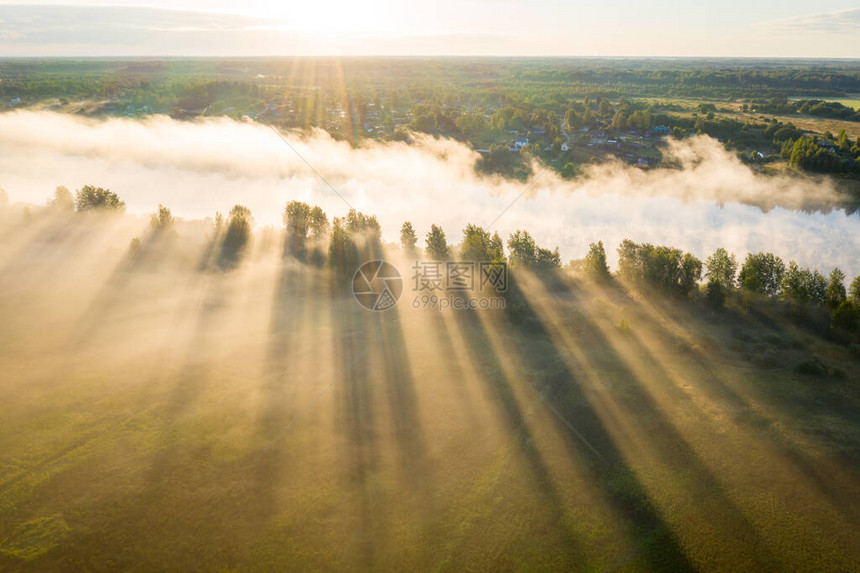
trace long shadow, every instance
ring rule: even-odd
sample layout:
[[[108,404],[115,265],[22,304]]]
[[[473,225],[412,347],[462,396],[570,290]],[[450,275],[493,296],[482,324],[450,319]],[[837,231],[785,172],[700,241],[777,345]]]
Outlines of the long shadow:
[[[553,481],[551,474],[537,449],[532,446],[532,436],[509,379],[494,351],[493,345],[482,322],[475,313],[480,311],[453,311],[455,315],[455,322],[466,344],[467,350],[472,360],[481,374],[480,378],[495,401],[503,417],[506,426],[518,447],[518,451],[528,463],[529,470],[536,481],[541,495],[546,499],[546,506],[552,513],[559,535],[564,542],[566,556],[573,564],[584,565],[585,558],[581,543],[564,523],[564,501]]]
[[[196,322],[183,364],[177,376],[177,380],[170,391],[161,419],[165,429],[164,446],[159,449],[151,466],[148,476],[151,489],[158,490],[157,486],[174,460],[174,448],[169,445],[174,423],[202,392],[205,387],[211,367],[204,358],[211,341],[211,333],[215,331],[219,322],[219,316],[229,294],[222,283],[211,284],[205,294],[196,318]]]
[[[149,235],[145,237],[139,252],[126,251],[122,258],[118,262],[80,317],[77,327],[79,344],[86,344],[90,338],[99,328],[104,318],[110,315],[122,302],[127,287],[136,275],[148,272],[154,273],[161,268],[161,263],[170,256],[172,243],[164,237]]]
[[[299,378],[300,367],[296,367],[296,360],[313,357],[300,357],[297,349],[302,343],[302,337],[313,334],[304,330],[309,312],[308,305],[316,305],[315,297],[308,295],[307,275],[299,270],[292,267],[283,260],[278,270],[277,281],[273,294],[261,393],[262,409],[258,418],[259,434],[263,441],[262,450],[256,453],[252,462],[254,468],[256,517],[262,521],[274,516],[278,509],[276,490],[285,469],[287,456],[287,432],[297,420],[298,412],[294,404],[299,385],[304,383]]]
[[[856,491],[845,487],[845,483],[833,483],[833,477],[826,469],[815,465],[801,453],[795,445],[779,434],[766,434],[759,432],[760,437],[767,439],[781,456],[796,469],[800,472],[817,493],[830,504],[832,508],[854,523],[860,523],[857,512]],[[726,400],[736,410],[744,412],[744,422],[751,427],[760,429],[770,427],[774,421],[750,408],[748,402],[721,373],[721,365],[695,345],[685,346],[685,350],[704,366],[708,385],[714,387],[722,399]],[[650,302],[656,313],[680,329],[680,322],[687,322],[698,319],[694,314],[695,309],[669,309],[666,302],[653,297]],[[849,404],[842,404],[834,410],[829,403],[822,406],[816,403],[805,405],[809,408],[820,408],[830,414],[837,413],[842,414],[847,423],[857,419],[858,411],[852,400]],[[777,404],[784,403],[785,399],[777,392],[766,392],[766,385],[758,385],[757,390],[768,395],[768,400]],[[684,314],[684,321],[675,317],[673,310],[681,310]],[[786,336],[775,321],[770,328]],[[733,316],[734,321],[740,321],[742,317]]]
[[[386,312],[370,313],[366,315],[373,340],[379,340],[381,344],[372,346],[374,354],[380,355],[382,364],[384,389],[389,401],[389,410],[392,416],[399,449],[399,461],[413,483],[428,485],[422,478],[426,473],[426,445],[422,425],[418,413],[418,401],[415,389],[415,381],[399,314],[394,310]]]
[[[708,507],[721,513],[724,519],[732,525],[732,538],[739,546],[751,548],[750,555],[756,560],[760,571],[771,568],[780,561],[763,542],[752,525],[726,494],[705,465],[666,418],[659,414],[659,408],[628,365],[624,357],[620,356],[602,331],[587,314],[582,313],[579,333],[572,333],[572,337],[589,340],[589,344],[600,348],[604,352],[595,354],[594,367],[612,371],[628,382],[625,397],[627,412],[641,412],[641,429],[650,435],[661,438],[649,441],[662,463],[671,462],[676,468],[683,468],[684,476],[694,476],[697,489],[709,497]],[[627,495],[620,496],[612,490],[608,492],[636,523],[643,523],[662,532],[659,549],[651,543],[642,555],[652,566],[662,568],[668,564],[664,561],[668,556],[673,568],[693,569],[693,565],[685,555],[675,534],[670,527],[651,505],[647,490],[629,466],[594,409],[594,404],[572,410],[569,398],[558,401],[558,408],[567,416],[581,420],[601,446],[608,449],[607,457],[623,467],[628,486],[632,486]],[[585,367],[570,353],[563,350],[538,319],[529,321],[533,331],[529,338],[535,335],[552,341],[555,348],[552,360],[575,364],[579,370]],[[566,365],[566,373],[557,380],[555,390],[576,391],[575,404],[583,405],[589,402],[577,398],[588,394]],[[586,303],[573,288],[567,291],[574,305],[580,306]],[[524,315],[538,317],[527,298],[523,303],[527,308]],[[656,360],[649,365],[660,369]],[[631,500],[641,501],[631,507]]]
[[[464,386],[465,374],[461,365],[457,359],[458,354],[451,339],[451,333],[443,314],[434,310],[426,313],[424,324],[428,325],[431,332],[426,334],[433,339],[439,347],[439,353],[444,359],[440,361],[445,373],[445,377],[455,389],[458,398],[465,408],[469,409],[473,407],[472,398]],[[473,417],[469,416],[466,421],[470,425],[469,430],[478,430],[478,423]]]

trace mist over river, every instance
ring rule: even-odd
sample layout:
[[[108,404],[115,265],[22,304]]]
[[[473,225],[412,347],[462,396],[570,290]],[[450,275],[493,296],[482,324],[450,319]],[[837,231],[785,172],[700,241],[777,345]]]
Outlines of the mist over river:
[[[396,242],[402,221],[410,220],[422,239],[433,223],[443,226],[450,243],[458,243],[467,222],[489,227],[504,237],[516,229],[528,229],[541,246],[559,247],[564,261],[584,256],[591,241],[603,240],[613,267],[616,260],[615,246],[623,239],[676,246],[703,258],[721,246],[743,258],[747,252],[765,250],[825,273],[837,265],[850,277],[860,274],[860,216],[835,207],[813,212],[799,209],[810,202],[835,205],[838,198],[830,183],[786,176],[764,177],[755,174],[707,136],[669,143],[667,153],[680,167],[645,171],[617,163],[587,168],[581,178],[568,182],[536,166],[537,177],[526,183],[478,176],[473,169],[479,154],[457,142],[418,136],[414,144],[372,144],[354,149],[319,132],[305,138],[286,133],[294,151],[266,125],[222,119],[185,123],[168,118],[92,120],[44,112],[0,113],[0,183],[12,202],[44,204],[59,184],[74,190],[87,184],[110,188],[126,202],[129,213],[143,217],[164,203],[179,218],[203,219],[242,203],[251,209],[257,226],[280,225],[284,204],[294,199],[322,206],[330,217],[344,215],[350,206],[379,218],[385,241]],[[344,198],[337,196],[301,159],[313,166]]]

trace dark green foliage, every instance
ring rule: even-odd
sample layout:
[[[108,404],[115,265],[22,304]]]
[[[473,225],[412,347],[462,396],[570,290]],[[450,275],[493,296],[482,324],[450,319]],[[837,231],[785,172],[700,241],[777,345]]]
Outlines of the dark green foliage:
[[[738,264],[734,254],[730,254],[723,248],[719,248],[706,260],[705,265],[707,270],[705,276],[709,279],[709,283],[715,281],[728,289],[734,288]]]
[[[125,207],[125,203],[114,193],[107,189],[86,185],[77,191],[75,201],[77,210],[81,212],[95,210],[101,210],[124,211]]]
[[[610,272],[604,247],[602,241],[589,244],[589,251],[585,258],[585,267],[588,273],[599,279],[604,280],[610,278]]]
[[[686,294],[691,292],[702,278],[702,262],[690,253],[685,253],[681,262],[681,274],[679,282],[679,286],[682,293]]]
[[[809,302],[824,303],[826,295],[827,285],[826,279],[821,275],[817,269],[813,271],[798,266],[796,262],[790,261],[789,265],[783,276],[781,283],[782,294],[787,297],[799,302]]]
[[[504,262],[505,258],[501,239],[497,233],[492,236],[483,228],[473,224],[469,224],[464,230],[464,237],[460,252],[460,257],[462,260],[479,262]]]
[[[303,261],[307,260],[308,240],[313,243],[314,258],[321,258],[320,243],[327,236],[329,225],[327,215],[319,206],[311,206],[306,203],[292,200],[286,207],[283,216],[283,220],[286,227],[285,248],[286,253]]]
[[[687,294],[693,289],[701,278],[702,272],[702,263],[690,253],[684,253],[682,250],[666,246],[655,246],[651,244],[637,244],[629,240],[625,239],[618,248],[619,260],[619,270],[622,277],[636,284],[644,283],[666,291]]]
[[[860,276],[856,276],[852,281],[849,289],[849,297],[856,305],[860,306]]]
[[[530,268],[543,269],[558,268],[561,264],[561,259],[558,247],[553,251],[538,246],[532,237],[527,231],[519,230],[511,234],[507,242],[510,263],[512,267],[520,266]]]
[[[439,227],[431,224],[431,228],[426,237],[426,252],[428,257],[435,260],[444,260],[449,257],[450,252],[444,231]]]
[[[573,163],[567,162],[563,167],[561,171],[561,176],[565,179],[569,179],[573,178],[577,175],[577,171],[576,167]]]
[[[781,152],[782,156],[788,160],[789,165],[798,169],[820,172],[841,173],[847,173],[857,169],[857,162],[849,156],[837,152],[831,147],[825,145],[817,139],[807,136],[803,136],[796,140],[789,139],[782,145]]]
[[[705,295],[707,303],[714,308],[720,308],[724,306],[726,295],[727,287],[724,286],[722,282],[714,278],[710,278],[706,286]]]
[[[825,302],[829,308],[834,309],[847,299],[846,290],[844,285],[845,275],[838,267],[833,269],[829,277],[825,294]]]
[[[741,287],[752,292],[773,296],[779,292],[785,270],[785,266],[782,259],[770,253],[761,252],[748,254],[740,271],[738,279]]]
[[[335,277],[339,284],[343,285],[342,279],[351,278],[361,263],[380,258],[382,254],[380,238],[381,234],[380,226],[375,216],[366,215],[351,208],[346,217],[333,219],[329,244],[328,257],[329,264],[335,271]]]
[[[358,258],[356,248],[345,226],[342,218],[335,217],[332,223],[332,227],[329,245],[328,258],[330,265],[337,270],[340,270],[343,276],[349,275],[349,269],[358,267]]]
[[[527,154],[511,150],[507,145],[501,144],[494,144],[490,148],[488,153],[481,156],[476,166],[479,172],[490,174],[497,174],[516,179],[524,180],[532,174],[531,166],[527,160]]]
[[[832,323],[833,327],[844,331],[853,332],[860,329],[860,307],[852,300],[843,300],[834,310],[832,316]]]
[[[231,268],[237,266],[244,254],[250,242],[253,225],[253,220],[249,209],[241,205],[235,205],[230,212],[221,247],[221,255],[219,261],[222,268]]]

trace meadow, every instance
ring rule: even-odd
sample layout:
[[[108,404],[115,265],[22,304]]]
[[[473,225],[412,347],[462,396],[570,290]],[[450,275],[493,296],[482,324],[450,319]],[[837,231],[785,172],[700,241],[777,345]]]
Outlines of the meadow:
[[[95,214],[64,218],[44,212],[5,228],[0,250],[0,389],[5,398],[0,417],[0,565],[3,571],[108,570],[152,571],[397,570],[845,571],[858,569],[860,412],[858,348],[827,337],[815,314],[750,294],[733,297],[723,309],[612,280],[605,283],[568,271],[513,271],[506,311],[433,311],[412,309],[407,292],[393,311],[367,312],[324,269],[283,257],[283,233],[258,235],[242,263],[232,270],[207,270],[197,263],[212,256],[204,237],[181,248],[154,247],[144,258],[130,257],[127,241],[139,231],[120,219]],[[384,254],[409,282],[409,260],[390,246]]]

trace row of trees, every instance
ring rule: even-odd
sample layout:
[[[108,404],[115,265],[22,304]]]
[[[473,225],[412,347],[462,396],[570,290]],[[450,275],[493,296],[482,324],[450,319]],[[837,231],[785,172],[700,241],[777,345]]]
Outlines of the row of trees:
[[[803,304],[821,304],[832,310],[835,324],[851,331],[860,325],[860,275],[846,289],[844,272],[835,267],[827,278],[816,269],[801,268],[794,260],[786,264],[780,257],[768,252],[749,253],[741,266],[734,256],[721,247],[703,262],[690,253],[669,246],[638,243],[625,239],[618,247],[618,276],[631,283],[647,285],[666,292],[687,295],[696,289],[704,275],[706,300],[717,306],[722,305],[727,295],[737,289]],[[376,217],[351,209],[345,217],[336,217],[330,222],[322,208],[297,201],[286,204],[283,216],[285,228],[285,255],[321,266],[326,263],[348,275],[361,261],[382,256],[381,227]],[[444,229],[434,224],[426,234],[424,255],[435,260],[507,262],[510,266],[537,269],[558,269],[561,265],[560,250],[541,248],[527,230],[516,230],[505,243],[500,236],[474,224],[464,227],[461,243],[456,248],[449,245]],[[252,238],[254,223],[251,211],[245,206],[235,205],[225,219],[216,212],[213,248],[217,248],[219,264],[227,269],[240,261]],[[49,206],[66,211],[122,211],[125,205],[116,194],[107,189],[88,185],[83,187],[73,196],[66,187],[57,187]],[[591,243],[585,259],[571,263],[601,280],[611,279],[603,242]],[[174,235],[175,220],[168,207],[161,205],[151,217],[151,233],[147,241]],[[407,256],[419,256],[418,234],[408,220],[400,228],[400,247]],[[141,250],[141,242],[136,239],[131,248]]]
[[[93,211],[124,211],[125,203],[114,193],[107,189],[86,184],[73,195],[69,189],[64,186],[58,186],[49,204],[52,208],[62,211],[76,211],[80,212]]]
[[[286,228],[285,253],[300,260],[322,263],[327,245],[328,260],[339,265],[359,260],[360,255],[377,253],[381,247],[381,230],[377,218],[351,209],[344,218],[334,218],[330,225],[326,214],[320,207],[293,200],[285,208],[283,219]],[[462,241],[456,249],[448,243],[447,236],[442,228],[434,224],[426,234],[424,255],[433,260],[457,259],[468,261],[506,262],[514,266],[533,268],[558,268],[561,264],[561,257],[557,247],[553,250],[540,247],[527,231],[519,230],[511,234],[506,244],[510,256],[505,255],[505,244],[498,233],[492,233],[478,225],[468,224],[463,231]],[[406,221],[400,229],[400,247],[407,256],[419,256],[418,235],[410,221]]]
[[[780,150],[783,158],[788,160],[789,165],[795,168],[810,171],[829,173],[847,173],[854,172],[860,174],[860,164],[857,160],[860,156],[860,145],[855,145],[846,151],[836,148],[827,140],[820,140],[815,137],[804,135],[796,139],[788,139],[782,145]],[[845,143],[850,145],[850,140],[843,133]],[[850,153],[856,154],[853,158]]]

